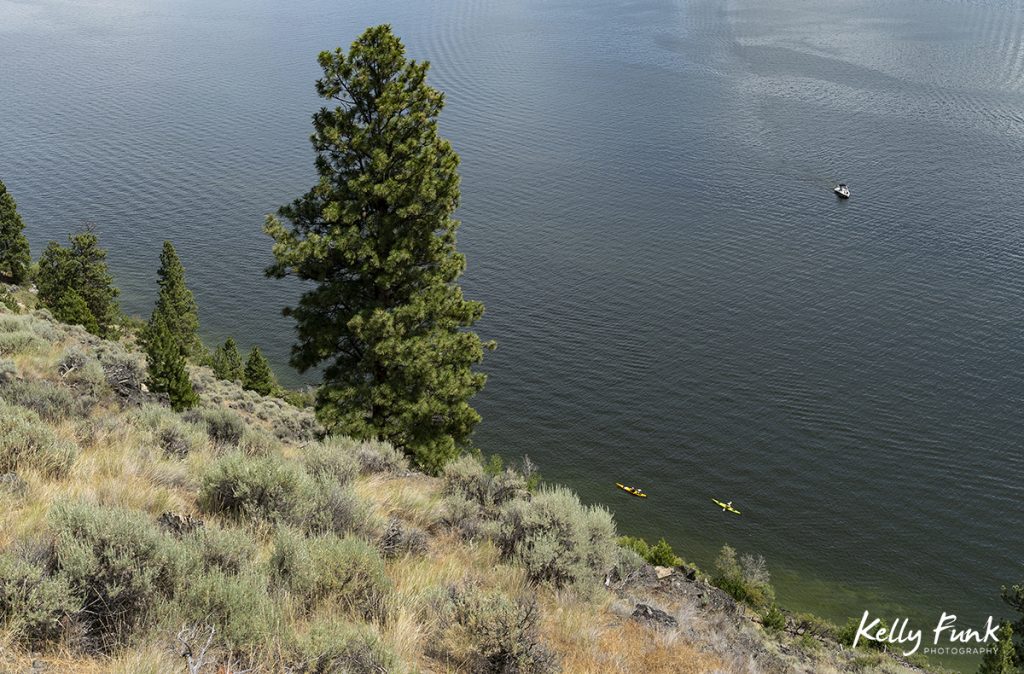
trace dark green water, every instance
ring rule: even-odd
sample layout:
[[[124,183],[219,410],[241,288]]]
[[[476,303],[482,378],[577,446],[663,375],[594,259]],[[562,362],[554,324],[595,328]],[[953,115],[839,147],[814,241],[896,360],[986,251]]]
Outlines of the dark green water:
[[[1024,379],[1022,348],[1024,215],[1024,11],[1018,2],[918,0],[604,0],[298,1],[97,0],[80,2],[0,2],[0,175],[18,199],[35,249],[88,221],[99,224],[128,311],[148,314],[161,239],[174,239],[198,297],[206,338],[261,344],[289,383],[300,381],[285,365],[292,327],[277,314],[298,289],[261,278],[270,247],[259,231],[264,214],[304,191],[314,180],[308,137],[318,50],[347,44],[368,24],[390,21],[416,57],[433,61],[432,83],[448,92],[443,127],[464,159],[461,246],[469,257],[466,291],[489,307],[479,330],[501,346],[489,359],[478,441],[486,451],[534,457],[546,475],[613,509],[623,531],[668,539],[689,558],[708,565],[723,542],[767,556],[784,605],[842,619],[868,609],[889,619],[908,614],[928,630],[946,610],[973,624],[1001,611],[998,586],[1024,577],[1020,521]],[[614,490],[615,480],[642,485],[652,497],[640,502]],[[732,499],[745,513],[737,519],[714,510],[710,497]],[[839,179],[851,183],[854,199],[838,203],[829,189]]]

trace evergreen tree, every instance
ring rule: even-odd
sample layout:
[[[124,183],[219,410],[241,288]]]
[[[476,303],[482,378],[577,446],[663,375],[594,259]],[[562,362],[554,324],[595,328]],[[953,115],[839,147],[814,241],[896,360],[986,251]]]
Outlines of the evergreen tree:
[[[98,238],[91,228],[69,237],[69,245],[66,249],[55,242],[50,242],[40,260],[36,281],[39,301],[56,312],[63,305],[77,302],[63,298],[66,292],[73,291],[78,294],[95,320],[95,334],[108,337],[120,314],[116,299],[119,293],[107,268],[105,250],[99,246]]]
[[[1024,584],[1016,584],[1009,587],[1004,586],[1002,589],[1002,599],[1018,613],[1018,617],[1016,622],[1012,623],[1011,628],[1018,637],[1024,636]],[[1015,662],[1020,667],[1024,667],[1024,640],[1018,639],[1015,648]]]
[[[172,407],[176,412],[194,407],[199,401],[189,378],[185,357],[180,344],[172,333],[163,317],[158,314],[148,328],[147,333],[146,348],[148,367],[148,385],[152,391],[166,393]]]
[[[200,356],[204,350],[199,335],[198,309],[193,294],[186,285],[184,268],[171,242],[164,241],[160,259],[161,264],[158,273],[159,295],[150,322],[152,326],[158,316],[164,321],[170,334],[180,345],[183,353],[192,358]]]
[[[317,92],[334,106],[315,113],[313,141],[320,180],[306,195],[278,211],[291,227],[271,215],[264,230],[274,239],[275,264],[267,270],[271,277],[294,276],[315,284],[286,315],[295,317],[299,340],[292,352],[292,364],[301,371],[323,365],[323,383],[317,398],[317,416],[329,430],[361,438],[382,438],[409,453],[424,467],[435,470],[467,447],[471,431],[481,418],[467,401],[484,386],[485,376],[471,368],[483,360],[483,345],[477,334],[464,330],[482,317],[483,304],[466,300],[456,282],[465,269],[465,258],[456,251],[456,221],[451,217],[459,202],[458,156],[439,134],[437,118],[443,107],[443,95],[426,84],[428,64],[407,60],[402,44],[387,25],[368,29],[346,53],[339,49],[318,56],[324,75],[317,83]]]
[[[232,337],[228,337],[222,346],[217,348],[211,359],[211,365],[215,375],[221,379],[233,381],[242,381],[244,374],[244,367],[241,356],[236,343]]]
[[[17,210],[16,203],[12,195],[8,192],[4,183],[0,180],[0,273],[15,284],[20,284],[27,280],[31,259],[28,241],[23,232],[24,224]]]
[[[258,347],[254,346],[250,352],[245,366],[243,380],[243,388],[254,391],[262,395],[270,395],[276,389],[277,385],[268,360],[263,355]]]
[[[1017,674],[1018,670],[1015,665],[1014,660],[1013,630],[1010,622],[1004,622],[999,631],[999,641],[995,644],[991,644],[992,649],[985,654],[977,674]]]
[[[99,324],[82,297],[73,288],[69,288],[57,298],[56,305],[52,307],[52,313],[57,320],[70,325],[82,325],[89,333],[98,334]]]

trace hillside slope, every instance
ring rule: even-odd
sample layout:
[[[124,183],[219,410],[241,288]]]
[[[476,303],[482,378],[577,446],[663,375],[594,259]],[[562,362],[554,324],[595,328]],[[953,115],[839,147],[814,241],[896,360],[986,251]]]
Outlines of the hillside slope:
[[[437,479],[410,470],[403,457],[386,445],[322,437],[312,413],[216,379],[205,367],[191,370],[202,407],[178,415],[145,389],[144,359],[128,344],[102,340],[75,326],[59,325],[44,311],[0,307],[0,671],[149,672],[748,672],[913,671],[885,655],[842,650],[828,635],[792,619],[784,630],[766,631],[756,614],[684,568],[655,570],[615,544],[616,533],[609,513],[582,505],[574,494],[557,487],[530,488],[529,470],[487,471],[474,459],[462,459]]]

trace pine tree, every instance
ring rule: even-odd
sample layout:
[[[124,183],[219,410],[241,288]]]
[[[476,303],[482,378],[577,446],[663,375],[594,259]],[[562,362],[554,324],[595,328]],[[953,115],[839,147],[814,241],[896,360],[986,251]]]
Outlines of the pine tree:
[[[183,352],[189,357],[196,358],[203,354],[203,346],[199,336],[198,310],[193,294],[188,288],[185,282],[185,270],[171,242],[165,240],[161,254],[158,275],[159,295],[150,322],[151,326],[158,317],[164,321],[170,334],[180,345]]]
[[[232,381],[242,381],[244,374],[244,367],[240,353],[234,338],[228,337],[222,346],[217,348],[212,357],[211,364],[215,375],[220,379]]]
[[[91,228],[69,237],[69,245],[66,249],[55,242],[50,242],[40,259],[36,280],[39,301],[54,311],[70,302],[62,297],[71,289],[78,294],[95,320],[96,328],[95,334],[105,337],[109,336],[120,315],[116,299],[119,293],[107,268],[105,250],[99,246],[98,238]]]
[[[0,180],[0,273],[15,284],[20,284],[27,280],[31,259],[28,241],[23,232],[24,224],[17,210],[16,203],[4,184]]]
[[[56,305],[52,307],[52,313],[57,320],[70,325],[81,325],[89,332],[95,334],[99,333],[99,326],[94,315],[92,314],[84,300],[73,288],[68,288],[58,298]]]
[[[1013,629],[1009,622],[1004,622],[999,631],[999,641],[995,644],[990,644],[991,648],[983,657],[978,674],[1017,674],[1018,670],[1014,663]]]
[[[243,388],[264,395],[270,395],[278,387],[268,360],[264,357],[259,348],[254,346],[250,352],[245,366],[243,378]]]
[[[147,330],[146,348],[148,367],[148,385],[152,391],[166,393],[172,407],[176,412],[194,407],[199,401],[189,378],[185,357],[180,345],[171,332],[162,316],[157,315]]]
[[[334,106],[315,113],[313,142],[320,181],[307,194],[278,212],[292,227],[271,215],[264,230],[274,239],[275,264],[267,270],[271,277],[293,276],[317,284],[284,313],[296,319],[299,342],[293,347],[292,364],[301,371],[323,366],[323,383],[317,398],[317,416],[329,430],[361,438],[382,438],[409,453],[424,467],[435,470],[467,447],[471,431],[481,418],[468,402],[485,384],[485,376],[471,368],[482,361],[484,345],[476,334],[465,330],[482,316],[483,304],[466,300],[456,282],[465,269],[465,258],[455,250],[457,222],[451,217],[459,202],[458,156],[437,130],[444,95],[425,84],[429,64],[406,60],[403,44],[386,25],[368,29],[346,53],[339,49],[318,56],[324,75],[317,83],[317,92]]]
[[[1001,595],[1003,600],[1018,613],[1016,622],[1012,623],[1011,628],[1019,637],[1015,648],[1015,661],[1018,666],[1024,668],[1024,641],[1019,638],[1020,636],[1024,636],[1024,584],[1016,584],[1009,587],[1003,586]]]

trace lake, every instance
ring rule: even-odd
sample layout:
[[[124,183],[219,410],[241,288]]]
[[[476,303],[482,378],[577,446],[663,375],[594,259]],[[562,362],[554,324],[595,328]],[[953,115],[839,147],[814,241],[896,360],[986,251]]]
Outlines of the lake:
[[[293,329],[279,310],[297,297],[297,285],[263,279],[271,245],[261,232],[263,215],[304,192],[315,181],[310,144],[317,51],[347,45],[368,25],[390,21],[413,57],[432,61],[431,83],[448,95],[441,126],[463,159],[460,249],[467,254],[466,294],[488,306],[478,331],[500,344],[488,358],[477,441],[485,452],[534,458],[545,477],[575,487],[585,501],[608,505],[624,533],[666,538],[686,557],[708,568],[722,543],[767,557],[782,605],[843,621],[868,609],[889,619],[908,614],[928,629],[944,610],[971,624],[1004,614],[999,585],[1024,579],[1020,511],[1024,470],[1024,253],[1024,7],[1011,0],[479,0],[421,1],[117,0],[0,2],[0,175],[20,204],[34,252],[87,222],[97,224],[128,312],[149,315],[161,240],[174,240],[199,303],[205,339],[263,346],[287,384],[303,381],[286,364]],[[644,502],[614,489],[615,481],[639,485],[651,494]],[[733,500],[743,516],[723,514],[709,499]],[[830,187],[848,182],[854,197],[839,202]]]

